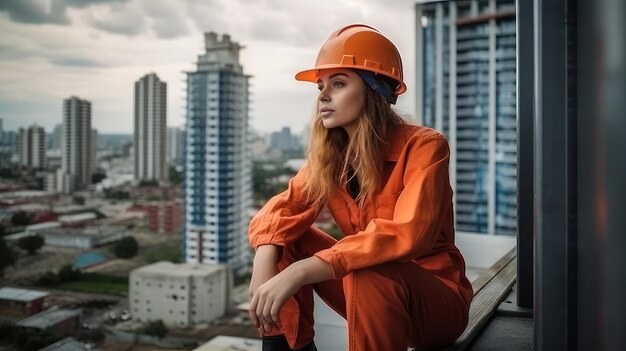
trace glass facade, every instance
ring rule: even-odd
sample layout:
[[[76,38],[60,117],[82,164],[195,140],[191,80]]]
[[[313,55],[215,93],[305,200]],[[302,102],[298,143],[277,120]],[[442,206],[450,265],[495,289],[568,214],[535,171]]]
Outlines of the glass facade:
[[[421,65],[422,77],[417,77],[422,89],[419,115],[423,124],[438,129],[448,138],[451,148],[451,179],[455,191],[456,229],[463,232],[516,235],[517,225],[517,141],[516,118],[516,58],[514,1],[473,0],[469,1],[424,3],[417,6],[421,42],[417,54],[417,64]]]
[[[242,73],[242,68],[236,62],[239,46],[225,37],[218,43],[216,37],[207,35],[207,54],[200,57],[197,71],[187,73],[187,120],[185,142],[185,229],[185,261],[195,262],[229,264],[237,275],[245,273],[250,260],[250,252],[247,238],[248,210],[251,196],[250,165],[247,147],[248,91],[248,77]],[[215,55],[219,51],[228,52],[228,56]]]

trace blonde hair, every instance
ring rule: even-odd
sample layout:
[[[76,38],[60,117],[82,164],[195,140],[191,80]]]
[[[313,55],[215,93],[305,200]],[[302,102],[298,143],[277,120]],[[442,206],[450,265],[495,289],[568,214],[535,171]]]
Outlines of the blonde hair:
[[[358,119],[353,137],[349,138],[347,132],[341,127],[329,129],[325,128],[317,108],[311,126],[310,141],[307,150],[307,164],[308,170],[304,191],[308,194],[309,200],[319,205],[325,203],[331,194],[340,187],[345,187],[350,180],[348,176],[348,171],[351,167],[360,185],[360,192],[355,200],[361,204],[368,198],[375,194],[382,185],[384,156],[390,151],[390,143],[393,130],[406,122],[391,108],[389,103],[379,94],[364,85],[364,90],[366,94],[364,105]]]

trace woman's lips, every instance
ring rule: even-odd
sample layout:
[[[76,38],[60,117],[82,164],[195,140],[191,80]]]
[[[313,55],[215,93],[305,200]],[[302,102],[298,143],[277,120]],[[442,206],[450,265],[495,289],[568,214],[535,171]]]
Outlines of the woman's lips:
[[[326,117],[333,113],[334,111],[334,110],[327,108],[323,108],[321,109],[320,110],[320,116],[322,117]]]

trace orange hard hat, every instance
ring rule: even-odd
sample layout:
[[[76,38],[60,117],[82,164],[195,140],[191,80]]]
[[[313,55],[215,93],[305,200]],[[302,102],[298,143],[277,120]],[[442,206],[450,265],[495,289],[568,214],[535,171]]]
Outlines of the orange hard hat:
[[[400,95],[406,91],[406,86],[403,80],[403,74],[401,58],[396,46],[378,31],[370,26],[359,24],[352,24],[344,27],[332,33],[320,50],[314,68],[296,73],[295,79],[302,81],[318,82],[319,70],[334,68],[350,68],[363,70],[386,76],[397,82],[394,93]]]

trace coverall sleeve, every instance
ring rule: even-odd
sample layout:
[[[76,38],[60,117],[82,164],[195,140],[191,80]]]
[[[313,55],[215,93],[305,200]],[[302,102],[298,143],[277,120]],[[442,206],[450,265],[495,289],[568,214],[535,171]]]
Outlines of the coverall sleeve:
[[[255,250],[259,246],[267,244],[271,244],[283,247],[288,246],[302,236],[305,232],[313,223],[319,214],[318,207],[311,202],[307,203],[306,195],[303,191],[308,167],[306,165],[289,181],[287,190],[271,198],[257,214],[252,219],[249,226],[249,240],[251,245]]]
[[[316,256],[331,264],[335,278],[340,278],[355,270],[393,261],[405,261],[424,256],[430,253],[440,234],[446,212],[451,204],[451,193],[448,174],[449,150],[446,139],[438,133],[425,136],[415,142],[408,152],[405,171],[403,177],[404,188],[399,196],[394,209],[392,220],[377,218],[372,219],[364,230],[343,238],[330,248],[317,252]]]

